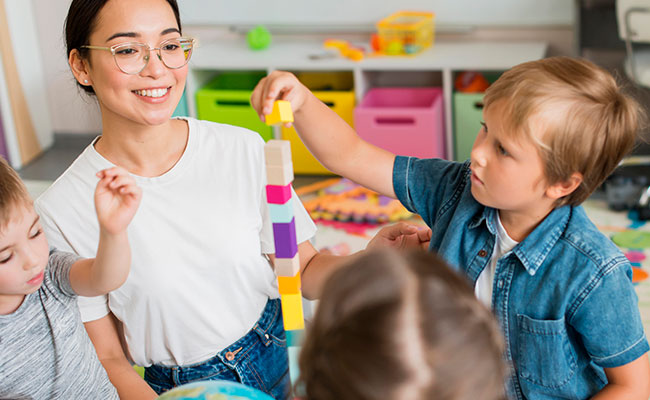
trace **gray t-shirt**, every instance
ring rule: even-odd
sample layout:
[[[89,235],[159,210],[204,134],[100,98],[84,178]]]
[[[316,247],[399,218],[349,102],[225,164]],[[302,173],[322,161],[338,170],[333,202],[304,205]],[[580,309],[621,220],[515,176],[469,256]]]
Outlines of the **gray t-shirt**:
[[[71,265],[78,259],[77,255],[53,251],[50,255],[42,286],[35,292],[26,296],[23,302],[16,311],[8,315],[0,315],[0,399],[118,399],[118,396],[99,360],[81,321],[75,294],[70,286],[69,273]]]

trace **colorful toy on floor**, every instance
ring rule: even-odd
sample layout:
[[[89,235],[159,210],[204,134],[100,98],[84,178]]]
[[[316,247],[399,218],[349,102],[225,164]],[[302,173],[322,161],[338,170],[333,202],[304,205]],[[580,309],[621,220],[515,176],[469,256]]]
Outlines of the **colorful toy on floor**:
[[[276,124],[293,122],[294,120],[290,102],[283,100],[276,100],[273,105],[271,113],[265,116],[265,121],[267,125],[276,125]]]
[[[362,224],[381,224],[410,218],[413,214],[404,208],[398,200],[379,195],[375,192],[360,186],[345,178],[331,180],[331,185],[324,188],[319,188],[317,197],[302,203],[313,219],[332,220]]]
[[[267,173],[267,182],[266,191],[273,229],[275,249],[275,259],[274,264],[280,294],[284,326],[286,331],[289,360],[289,368],[292,385],[296,383],[299,374],[298,361],[298,355],[304,328],[304,319],[302,305],[300,266],[295,227],[291,189],[291,183],[293,179],[293,170],[291,156],[290,142],[282,140],[269,140],[265,146],[265,161]]]

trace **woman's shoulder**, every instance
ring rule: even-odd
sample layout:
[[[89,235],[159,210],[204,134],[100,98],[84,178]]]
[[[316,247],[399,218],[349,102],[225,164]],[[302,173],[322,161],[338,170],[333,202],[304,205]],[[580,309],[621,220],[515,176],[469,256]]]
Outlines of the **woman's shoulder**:
[[[246,128],[227,124],[204,120],[200,120],[187,117],[186,119],[190,127],[190,132],[194,131],[201,138],[206,138],[219,140],[223,142],[241,143],[253,146],[263,146],[264,142],[259,133]]]

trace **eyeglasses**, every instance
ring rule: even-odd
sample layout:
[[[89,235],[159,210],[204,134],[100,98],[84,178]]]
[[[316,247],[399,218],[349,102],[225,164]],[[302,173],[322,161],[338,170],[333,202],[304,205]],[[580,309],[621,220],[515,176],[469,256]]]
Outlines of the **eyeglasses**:
[[[123,72],[131,75],[140,73],[145,68],[149,61],[151,51],[157,51],[158,57],[167,68],[174,69],[178,69],[186,65],[190,58],[196,39],[180,37],[166,40],[160,43],[159,48],[151,48],[147,44],[136,42],[121,43],[108,47],[85,45],[80,46],[81,48],[101,50],[107,50],[111,52],[118,68]]]

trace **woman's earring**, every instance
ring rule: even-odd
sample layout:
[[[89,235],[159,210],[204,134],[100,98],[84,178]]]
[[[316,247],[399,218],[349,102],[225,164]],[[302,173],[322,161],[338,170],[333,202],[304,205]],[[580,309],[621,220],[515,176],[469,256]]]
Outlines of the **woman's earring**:
[[[86,78],[84,81],[84,84],[88,84],[88,80]]]

